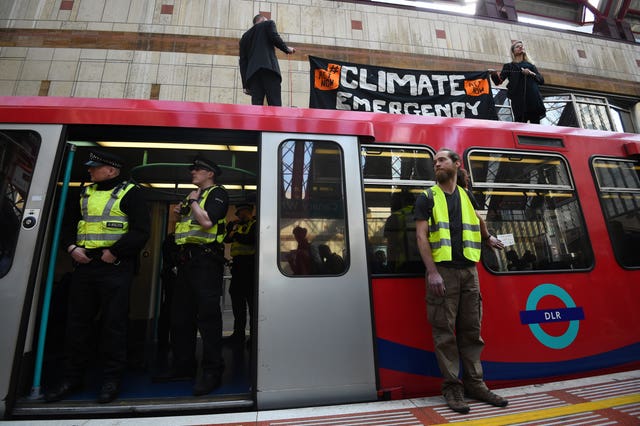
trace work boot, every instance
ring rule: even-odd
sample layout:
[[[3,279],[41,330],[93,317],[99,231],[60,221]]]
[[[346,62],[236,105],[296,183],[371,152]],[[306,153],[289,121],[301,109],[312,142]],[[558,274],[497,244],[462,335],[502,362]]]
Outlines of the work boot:
[[[103,384],[97,398],[97,402],[102,404],[111,402],[117,398],[120,390],[120,385],[119,381],[113,380],[106,380]]]
[[[465,394],[470,398],[487,403],[493,405],[497,407],[506,407],[508,404],[508,400],[500,396],[485,388],[486,389],[465,390]]]
[[[470,411],[469,405],[465,402],[462,387],[457,386],[453,386],[448,388],[443,391],[443,395],[448,406],[454,411],[462,414],[466,414]]]
[[[59,384],[55,388],[49,389],[45,394],[43,399],[47,402],[56,402],[65,399],[69,396],[82,388],[82,382],[79,380],[75,380],[65,379]]]
[[[219,387],[221,382],[221,377],[220,373],[217,373],[204,371],[201,376],[197,381],[193,389],[193,396],[199,396],[206,395],[210,393],[215,389]]]

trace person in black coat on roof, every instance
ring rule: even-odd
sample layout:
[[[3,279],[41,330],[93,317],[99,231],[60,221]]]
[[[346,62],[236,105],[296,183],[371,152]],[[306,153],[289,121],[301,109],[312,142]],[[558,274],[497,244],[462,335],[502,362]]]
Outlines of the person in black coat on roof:
[[[256,15],[253,20],[253,27],[244,33],[240,42],[239,59],[243,88],[246,93],[251,95],[253,105],[263,105],[265,96],[269,106],[281,106],[281,83],[282,79],[278,62],[275,52],[275,46],[287,54],[293,54],[296,49],[287,46],[278,33],[274,22],[261,15]]]
[[[511,47],[511,52],[512,62],[504,64],[502,69],[499,73],[496,71],[491,71],[491,77],[493,82],[498,85],[503,83],[503,81],[508,80],[507,87],[507,96],[511,101],[511,105],[515,122],[532,123],[539,124],[541,119],[545,117],[546,111],[538,85],[544,85],[544,78],[527,55],[522,41],[515,41]]]

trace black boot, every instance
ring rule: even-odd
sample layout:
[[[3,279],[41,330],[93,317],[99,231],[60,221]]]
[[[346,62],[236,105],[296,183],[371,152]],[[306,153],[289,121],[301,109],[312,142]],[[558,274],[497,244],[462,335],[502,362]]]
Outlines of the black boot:
[[[103,384],[100,392],[97,399],[97,402],[102,404],[111,402],[117,398],[119,393],[120,387],[120,382],[116,380],[106,380]]]
[[[193,388],[193,395],[198,396],[205,395],[211,393],[215,389],[219,387],[221,383],[221,376],[219,373],[209,372],[205,371],[199,379]]]
[[[57,386],[45,393],[44,398],[45,402],[54,402],[62,400],[74,393],[82,388],[82,384],[80,380],[65,379]]]

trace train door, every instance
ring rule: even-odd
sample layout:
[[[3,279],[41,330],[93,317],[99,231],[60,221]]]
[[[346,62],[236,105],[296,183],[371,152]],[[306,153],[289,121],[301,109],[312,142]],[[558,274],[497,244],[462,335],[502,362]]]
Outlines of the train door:
[[[366,264],[366,241],[358,140],[354,137],[336,137],[324,135],[263,134],[261,151],[259,231],[258,292],[256,374],[256,399],[258,409],[371,400],[376,398],[372,320],[369,286]]]
[[[0,298],[2,305],[0,312],[0,340],[3,348],[0,353],[0,394],[3,400],[0,406],[0,417],[4,411],[11,381],[17,378],[17,370],[11,367],[20,363],[23,353],[17,354],[21,323],[24,314],[25,304],[33,287],[37,263],[47,260],[39,258],[40,248],[48,223],[48,215],[52,201],[48,194],[52,193],[51,172],[57,159],[62,126],[27,125],[29,126],[3,124],[0,129],[0,211],[1,215],[0,246]],[[29,329],[33,330],[36,322],[32,322]],[[32,348],[27,347],[23,352],[28,353]]]

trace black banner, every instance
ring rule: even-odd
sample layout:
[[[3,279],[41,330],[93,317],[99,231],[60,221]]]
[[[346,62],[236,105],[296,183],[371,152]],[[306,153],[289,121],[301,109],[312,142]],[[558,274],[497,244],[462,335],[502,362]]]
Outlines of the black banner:
[[[487,71],[475,72],[451,72],[412,70],[381,67],[330,60],[310,56],[310,108],[363,111],[465,118],[476,118],[498,120],[489,82],[489,75]]]

